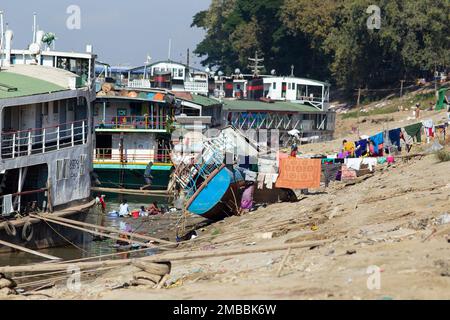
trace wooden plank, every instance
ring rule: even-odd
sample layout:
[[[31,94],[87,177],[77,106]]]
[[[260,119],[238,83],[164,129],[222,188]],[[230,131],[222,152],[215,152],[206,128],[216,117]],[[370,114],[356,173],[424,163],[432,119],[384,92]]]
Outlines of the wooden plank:
[[[41,215],[41,216],[49,219],[63,222],[81,226],[85,227],[94,228],[100,230],[126,235],[131,237],[145,240],[150,241],[172,245],[177,245],[177,243],[156,238],[142,235],[134,233],[124,232],[126,231],[120,231],[114,228],[106,227],[87,223],[60,217],[55,217],[51,215]]]
[[[139,259],[133,259],[113,260],[93,262],[73,263],[37,264],[33,265],[0,267],[0,273],[29,272],[44,272],[66,270],[68,265],[72,265],[80,268],[80,270],[88,268],[99,268],[109,266],[118,266],[129,265],[136,261],[159,263],[165,263],[168,261],[202,260],[208,258],[212,258],[242,255],[286,250],[290,248],[295,249],[316,247],[329,242],[328,240],[324,240],[320,241],[306,242],[295,244],[285,244],[270,246],[264,246],[251,248],[222,250],[214,250],[211,252],[194,252],[188,251],[169,254],[164,254],[147,257]]]
[[[61,225],[66,227],[71,228],[78,230],[96,235],[101,236],[112,239],[117,240],[131,244],[137,244],[143,247],[154,248],[156,247],[152,244],[144,243],[136,241],[134,241],[131,239],[122,238],[118,237],[108,234],[95,231],[80,227],[78,227],[74,225],[65,223],[55,220],[35,215],[30,215],[30,217],[37,218],[46,221],[50,223]]]
[[[28,253],[34,255],[47,259],[55,261],[59,261],[63,259],[53,256],[38,252],[34,250],[29,249],[22,246],[17,245],[4,241],[0,240],[0,244],[14,249]]]

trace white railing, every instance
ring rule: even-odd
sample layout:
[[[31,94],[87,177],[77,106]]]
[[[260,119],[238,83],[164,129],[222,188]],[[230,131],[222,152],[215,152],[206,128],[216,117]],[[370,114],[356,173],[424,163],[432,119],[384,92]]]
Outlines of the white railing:
[[[87,132],[88,134],[87,120],[81,120],[79,121],[73,122],[51,127],[34,129],[22,131],[6,132],[2,132],[1,137],[1,157],[4,159],[12,159],[20,157],[29,156],[35,154],[39,154],[71,147],[78,145],[87,143]]]
[[[147,89],[151,88],[151,83],[149,79],[136,79],[134,80],[128,80],[128,87],[131,88],[136,88]]]
[[[185,82],[184,85],[186,91],[196,93],[202,93],[207,94],[208,92],[208,83],[206,82]]]

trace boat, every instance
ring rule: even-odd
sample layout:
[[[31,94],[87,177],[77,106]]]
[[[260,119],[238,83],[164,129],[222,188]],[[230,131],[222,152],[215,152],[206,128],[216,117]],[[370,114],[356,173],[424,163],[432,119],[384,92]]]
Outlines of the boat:
[[[240,187],[244,184],[244,179],[241,173],[233,168],[227,168],[224,164],[221,167],[213,171],[211,175],[205,180],[194,194],[190,198],[186,205],[186,209],[191,213],[198,215],[211,220],[219,220],[229,216],[234,215],[239,213],[240,199]]]
[[[170,157],[170,146],[171,124],[173,120],[174,96],[165,90],[118,88],[107,82],[97,94],[94,110],[95,136],[96,144],[94,150],[94,170],[101,187],[106,188],[134,190],[166,190],[173,166]],[[145,179],[147,175],[154,176],[150,184]]]
[[[88,46],[85,53],[61,52],[50,50],[51,43],[43,43],[45,32],[37,30],[36,25],[33,32],[34,41],[27,50],[12,50],[13,32],[9,29],[1,33],[1,43],[6,45],[0,51],[0,133],[0,203],[1,207],[0,222],[0,238],[3,242],[0,248],[0,253],[9,252],[13,249],[8,244],[34,249],[40,249],[80,242],[82,234],[72,229],[45,222],[31,214],[51,213],[56,217],[63,217],[82,221],[94,203],[90,194],[92,163],[92,108],[95,97],[94,82],[95,76],[92,69],[95,63],[96,55],[92,53],[92,47]]]

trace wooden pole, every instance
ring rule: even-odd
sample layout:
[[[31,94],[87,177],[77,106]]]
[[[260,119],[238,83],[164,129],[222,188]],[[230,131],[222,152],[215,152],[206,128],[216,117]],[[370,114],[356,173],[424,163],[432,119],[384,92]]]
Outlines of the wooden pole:
[[[164,243],[172,245],[176,245],[177,243],[159,239],[142,235],[118,230],[114,229],[116,228],[105,227],[97,225],[87,223],[60,217],[56,217],[48,215],[37,216],[39,217],[44,217],[52,220],[59,221],[71,224],[97,229],[110,232],[123,234],[134,238],[138,238],[143,239],[149,241],[153,241],[161,243]]]
[[[168,261],[181,261],[201,259],[252,254],[265,252],[282,251],[290,248],[293,249],[307,248],[319,246],[329,242],[328,240],[320,240],[322,241],[305,242],[294,244],[283,244],[279,245],[231,250],[201,253],[193,252],[187,252],[158,255],[137,259],[112,260],[96,262],[74,263],[37,264],[33,265],[0,267],[0,273],[27,272],[44,272],[66,270],[68,266],[76,266],[81,269],[92,268],[99,268],[109,266],[118,266],[129,265],[133,262],[138,261],[149,263],[164,263]]]
[[[155,248],[156,247],[152,244],[144,243],[136,241],[134,241],[131,239],[122,238],[118,237],[108,234],[91,230],[85,228],[77,227],[77,226],[65,223],[55,220],[36,215],[30,215],[30,217],[39,219],[52,223],[60,225],[78,230],[96,235],[121,241],[131,244],[137,244],[143,247]]]
[[[400,80],[401,84],[400,93],[400,99],[403,95],[403,85],[405,81],[406,80]]]
[[[14,249],[28,253],[47,259],[55,261],[59,261],[63,259],[53,256],[42,253],[17,245],[1,240],[0,239],[0,244],[11,248]]]

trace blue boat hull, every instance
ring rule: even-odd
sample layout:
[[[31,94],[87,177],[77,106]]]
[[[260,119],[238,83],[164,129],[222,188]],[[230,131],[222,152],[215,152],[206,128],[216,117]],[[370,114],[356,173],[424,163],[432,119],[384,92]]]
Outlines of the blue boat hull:
[[[237,214],[239,210],[240,199],[240,194],[239,189],[243,182],[243,178],[239,171],[232,171],[224,166],[221,167],[221,168],[212,173],[210,177],[206,180],[198,190],[191,198],[186,207],[189,212],[213,220],[219,220],[229,216]]]

